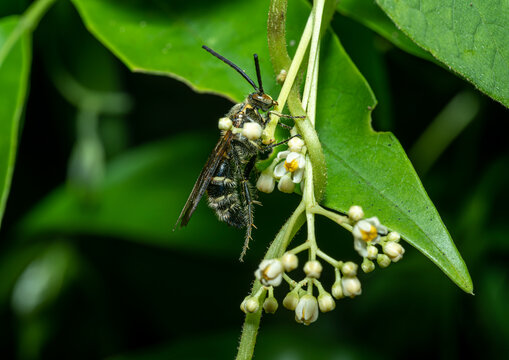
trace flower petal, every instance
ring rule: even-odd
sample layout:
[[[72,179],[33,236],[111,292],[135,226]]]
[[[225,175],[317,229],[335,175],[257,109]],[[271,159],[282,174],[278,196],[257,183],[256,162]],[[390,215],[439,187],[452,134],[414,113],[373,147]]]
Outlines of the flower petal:
[[[295,183],[300,183],[302,180],[304,173],[304,169],[300,168],[293,173],[292,180]]]
[[[277,159],[280,160],[286,158],[291,152],[287,150],[283,151],[282,151],[277,154]]]
[[[284,162],[282,162],[276,166],[274,170],[274,177],[277,179],[279,179],[283,177],[287,172],[287,171],[284,165]]]

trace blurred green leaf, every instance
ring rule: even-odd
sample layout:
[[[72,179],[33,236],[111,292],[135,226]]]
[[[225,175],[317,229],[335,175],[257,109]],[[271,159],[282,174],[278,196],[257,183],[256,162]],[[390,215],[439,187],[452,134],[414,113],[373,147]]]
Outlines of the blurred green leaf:
[[[388,40],[401,49],[411,54],[427,60],[434,61],[434,59],[429,53],[418,46],[400,30],[395,25],[387,16],[376,4],[373,0],[342,0],[338,2],[337,9],[341,14],[350,17],[366,26]]]
[[[345,53],[336,37],[327,36],[324,41],[319,94],[317,126],[327,159],[329,180],[325,205],[337,210],[346,211],[353,204],[362,205],[370,216],[377,215],[390,228],[399,232],[411,243],[437,264],[443,271],[465,291],[472,292],[472,284],[466,268],[437,212],[426,193],[399,143],[391,133],[374,133],[370,125],[370,113],[377,102],[368,85]],[[251,53],[255,48],[262,55],[266,53],[265,34],[267,2],[237,1],[233,3],[216,3],[207,11],[202,9],[199,16],[185,5],[172,11],[157,0],[149,2],[150,6],[141,7],[139,1],[120,2],[116,1],[92,1],[74,0],[88,28],[132,69],[175,76],[201,90],[214,91],[239,100],[250,88],[235,72],[200,49],[202,43],[215,47],[227,57],[241,61],[240,66],[249,62]],[[296,38],[299,27],[295,23],[304,24],[309,10],[303,2],[294,2],[289,8],[288,40]],[[250,13],[250,27],[245,26],[245,16]],[[265,88],[274,89],[275,84],[272,78]],[[264,74],[270,73],[265,62]]]
[[[0,66],[0,224],[2,218],[10,189],[16,154],[18,139],[18,131],[19,125],[27,92],[27,90],[31,59],[30,39],[28,35],[25,35],[15,44],[3,62]],[[12,32],[18,22],[18,17],[11,17],[0,19],[0,50],[11,32]]]
[[[472,283],[466,267],[439,215],[426,193],[417,175],[397,139],[390,133],[374,132],[370,124],[370,113],[376,105],[376,100],[369,86],[350,60],[336,37],[328,35],[323,41],[323,60],[320,66],[319,92],[317,108],[317,127],[326,157],[328,170],[328,185],[324,205],[345,212],[354,204],[362,206],[368,216],[378,216],[382,222],[391,229],[400,233],[406,241],[413,245],[436,264],[457,284],[466,292],[472,292]]]
[[[199,136],[181,136],[168,142],[157,143],[126,153],[108,166],[103,184],[97,190],[97,196],[85,202],[80,194],[72,192],[72,188],[63,187],[53,192],[22,221],[19,227],[23,237],[44,233],[59,234],[86,234],[121,237],[143,243],[179,249],[190,249],[196,252],[211,252],[225,256],[236,254],[241,250],[238,241],[231,240],[239,233],[216,220],[203,203],[196,211],[189,226],[172,232],[172,228],[186,200],[195,179],[214,144],[205,140],[201,141]],[[222,234],[209,238],[203,238],[204,231],[210,234]]]
[[[509,106],[509,2],[496,0],[445,2],[438,0],[430,0],[424,3],[407,0],[377,0],[377,2],[402,31],[420,46],[431,53],[434,57],[471,82],[480,90],[506,106]]]

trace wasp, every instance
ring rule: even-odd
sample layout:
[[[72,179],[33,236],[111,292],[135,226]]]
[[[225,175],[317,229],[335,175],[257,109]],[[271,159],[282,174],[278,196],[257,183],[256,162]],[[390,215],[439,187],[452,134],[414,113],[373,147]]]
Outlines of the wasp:
[[[198,178],[180,214],[174,229],[180,224],[181,227],[186,226],[206,191],[208,198],[208,204],[215,212],[219,220],[238,228],[246,228],[246,234],[244,246],[240,257],[241,261],[246,252],[254,225],[254,204],[260,204],[256,199],[256,191],[249,181],[253,169],[258,157],[261,153],[268,152],[274,147],[286,142],[290,139],[275,144],[263,145],[261,138],[262,132],[269,120],[269,114],[273,113],[281,117],[294,118],[294,117],[270,111],[278,103],[263,91],[258,55],[254,53],[254,59],[258,85],[238,66],[205,45],[201,47],[234,69],[255,89],[244,101],[233,106],[225,116],[219,120],[219,127],[222,131],[220,139],[209,157]]]

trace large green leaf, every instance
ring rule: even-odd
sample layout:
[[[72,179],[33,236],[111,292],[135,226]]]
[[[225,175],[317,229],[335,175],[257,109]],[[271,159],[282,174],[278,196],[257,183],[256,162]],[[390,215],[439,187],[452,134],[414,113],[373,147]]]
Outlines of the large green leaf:
[[[29,36],[25,35],[14,45],[2,64],[0,64],[0,223],[3,215],[10,188],[15,160],[18,141],[18,131],[20,119],[23,111],[23,106],[26,98],[31,58],[30,41]],[[19,21],[17,16],[0,19],[0,50]]]
[[[346,16],[350,17],[363,24],[387,39],[401,49],[409,53],[420,57],[424,59],[434,61],[433,57],[427,52],[422,49],[418,46],[401,31],[393,23],[376,4],[373,0],[342,0],[337,3],[337,8],[340,13]]]
[[[410,0],[377,0],[377,2],[402,31],[423,48],[454,71],[473,83],[476,87],[504,105],[509,107],[509,2],[494,0],[449,1],[437,0],[429,0],[425,2]]]
[[[368,85],[348,57],[335,36],[328,36],[324,40],[320,78],[317,118],[317,127],[327,160],[328,174],[328,184],[325,205],[345,212],[353,203],[363,206],[368,216],[378,216],[383,223],[393,230],[397,231],[411,244],[432,260],[455,282],[466,292],[472,292],[472,284],[467,269],[437,211],[430,200],[398,140],[390,133],[373,131],[370,124],[371,111],[376,105],[376,100]]]
[[[349,59],[336,37],[328,35],[324,41],[320,83],[317,126],[325,151],[329,175],[326,205],[344,212],[354,203],[363,206],[369,216],[376,215],[390,228],[398,231],[411,243],[437,264],[448,276],[467,292],[472,292],[472,284],[468,272],[447,231],[400,145],[391,133],[375,133],[370,126],[370,112],[377,103],[367,83]],[[243,65],[249,64],[251,52],[256,49],[264,60],[268,57],[265,43],[267,2],[239,1],[209,5],[193,3],[192,10],[185,7],[170,10],[159,1],[139,2],[73,0],[90,30],[131,68],[183,78],[196,89],[218,92],[238,100],[250,89],[232,70],[202,52],[199,47],[202,43],[206,43]],[[288,40],[296,40],[306,20],[309,8],[300,2],[291,2],[288,11]],[[265,77],[266,88],[272,90],[276,87],[274,79]],[[264,74],[269,74],[268,65],[264,63]],[[246,14],[249,14],[249,26],[245,26]]]

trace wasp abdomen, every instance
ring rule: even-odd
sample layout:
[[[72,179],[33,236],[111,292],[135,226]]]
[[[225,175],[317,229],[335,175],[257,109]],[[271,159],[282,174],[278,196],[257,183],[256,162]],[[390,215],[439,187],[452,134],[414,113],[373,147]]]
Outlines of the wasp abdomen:
[[[223,221],[232,226],[239,227],[246,227],[246,220],[245,211],[241,204],[237,188],[237,183],[232,177],[231,167],[228,161],[223,161],[219,166],[207,189],[209,206],[214,210],[221,221]]]

